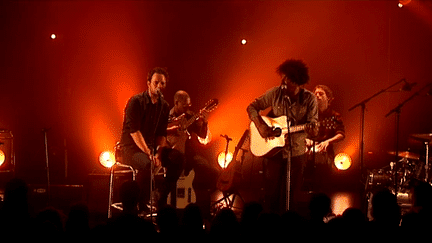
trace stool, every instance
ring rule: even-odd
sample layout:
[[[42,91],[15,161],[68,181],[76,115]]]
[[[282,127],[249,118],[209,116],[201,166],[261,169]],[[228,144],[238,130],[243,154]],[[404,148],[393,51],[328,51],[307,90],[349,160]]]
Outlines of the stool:
[[[112,218],[112,213],[111,208],[115,208],[119,210],[123,210],[122,203],[120,202],[114,203],[113,200],[114,177],[114,173],[119,174],[132,173],[132,180],[136,180],[136,174],[139,172],[132,167],[133,166],[122,164],[118,162],[117,162],[111,167],[110,172],[109,193],[109,199],[108,214],[108,218]],[[121,170],[115,171],[115,168],[120,168],[126,168],[125,170]]]
[[[115,148],[115,164],[111,167],[110,171],[109,194],[108,219],[112,217],[112,213],[111,208],[114,208],[119,210],[123,210],[122,203],[120,202],[113,202],[114,177],[114,174],[121,174],[132,173],[132,180],[135,181],[138,170],[134,169],[132,166],[121,163],[123,160],[123,153],[121,144],[117,141]],[[154,168],[151,174],[151,182],[150,199],[152,203],[153,197],[154,180],[155,176],[161,176],[166,177],[166,167],[161,167],[159,168]],[[125,169],[116,171],[115,169],[120,167]],[[154,216],[152,211],[151,211],[150,217]],[[151,209],[154,207],[151,205]]]

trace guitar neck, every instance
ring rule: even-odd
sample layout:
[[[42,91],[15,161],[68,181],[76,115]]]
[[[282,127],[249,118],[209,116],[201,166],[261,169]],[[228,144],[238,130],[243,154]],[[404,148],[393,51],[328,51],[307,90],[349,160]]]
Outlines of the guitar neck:
[[[294,133],[299,132],[305,130],[306,126],[306,124],[301,125],[291,126],[289,128],[285,128],[283,130],[284,132],[288,132],[288,129],[289,129],[290,134],[291,133]]]
[[[184,129],[186,129],[191,125],[192,125],[194,121],[198,119],[198,118],[201,113],[201,111],[197,113],[196,113],[188,120],[187,121],[185,124]]]

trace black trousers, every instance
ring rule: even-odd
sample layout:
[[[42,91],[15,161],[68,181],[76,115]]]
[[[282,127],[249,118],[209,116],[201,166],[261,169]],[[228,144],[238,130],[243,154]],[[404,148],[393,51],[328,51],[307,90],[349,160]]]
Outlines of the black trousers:
[[[168,194],[171,192],[173,196],[172,197],[171,204],[175,207],[176,198],[175,196],[177,181],[181,174],[184,164],[184,155],[177,150],[169,148],[163,148],[161,156],[162,166],[166,168],[166,177],[162,178],[161,184],[154,185],[158,190],[160,194],[157,204],[159,208],[166,206]],[[140,202],[147,203],[150,199],[150,194],[151,190],[150,186],[151,170],[151,160],[146,154],[141,151],[124,149],[123,153],[124,159],[124,163],[132,166],[133,168],[138,170],[137,178],[136,179],[140,186],[141,191],[140,196]]]
[[[264,190],[265,190],[264,199],[264,209],[269,212],[281,214],[285,212],[287,209],[287,172],[288,159],[282,157],[282,153],[278,153],[276,156],[269,158],[263,160]],[[306,161],[306,157],[303,155],[291,158],[289,192],[290,190],[289,205],[289,210],[303,214],[307,203],[303,196],[304,192],[302,192],[303,178],[303,174]]]

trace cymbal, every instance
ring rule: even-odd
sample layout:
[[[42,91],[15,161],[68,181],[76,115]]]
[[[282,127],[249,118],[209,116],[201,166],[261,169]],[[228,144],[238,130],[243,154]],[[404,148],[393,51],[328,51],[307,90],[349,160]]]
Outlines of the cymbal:
[[[409,159],[418,160],[419,160],[420,156],[420,155],[417,154],[409,151],[400,151],[402,152],[398,152],[398,157],[401,157]],[[394,155],[395,155],[395,152],[394,151],[390,151],[389,154]]]
[[[429,133],[425,134],[411,134],[411,138],[412,137],[415,139],[423,141],[432,141],[432,133]]]

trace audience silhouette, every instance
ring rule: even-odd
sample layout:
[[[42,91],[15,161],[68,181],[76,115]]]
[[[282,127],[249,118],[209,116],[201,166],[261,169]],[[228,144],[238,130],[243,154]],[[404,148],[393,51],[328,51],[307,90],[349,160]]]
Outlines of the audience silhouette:
[[[34,215],[29,212],[28,187],[24,180],[12,179],[6,184],[4,199],[0,206],[0,229],[5,235],[9,235],[15,240],[21,240],[68,241],[73,242],[86,239],[103,240],[134,240],[138,237],[150,240],[157,239],[165,241],[169,240],[184,239],[200,242],[205,241],[267,240],[296,239],[300,237],[306,241],[332,239],[336,235],[341,239],[356,236],[356,240],[388,240],[422,239],[428,235],[428,231],[432,226],[432,187],[429,183],[419,182],[412,188],[412,208],[402,216],[401,209],[398,204],[396,195],[387,188],[374,192],[371,201],[371,213],[372,219],[368,219],[363,211],[357,208],[348,208],[340,215],[333,215],[331,209],[331,200],[326,194],[320,193],[311,195],[309,205],[309,216],[305,217],[294,211],[288,211],[281,215],[265,211],[261,203],[257,202],[246,202],[239,218],[231,208],[221,208],[209,223],[205,221],[201,207],[194,203],[189,204],[182,212],[168,205],[160,209],[154,221],[141,217],[138,213],[138,197],[140,189],[136,181],[127,181],[120,186],[120,195],[123,206],[123,211],[105,222],[92,227],[90,223],[91,213],[85,203],[79,203],[72,205],[67,215],[52,207],[45,208]]]

